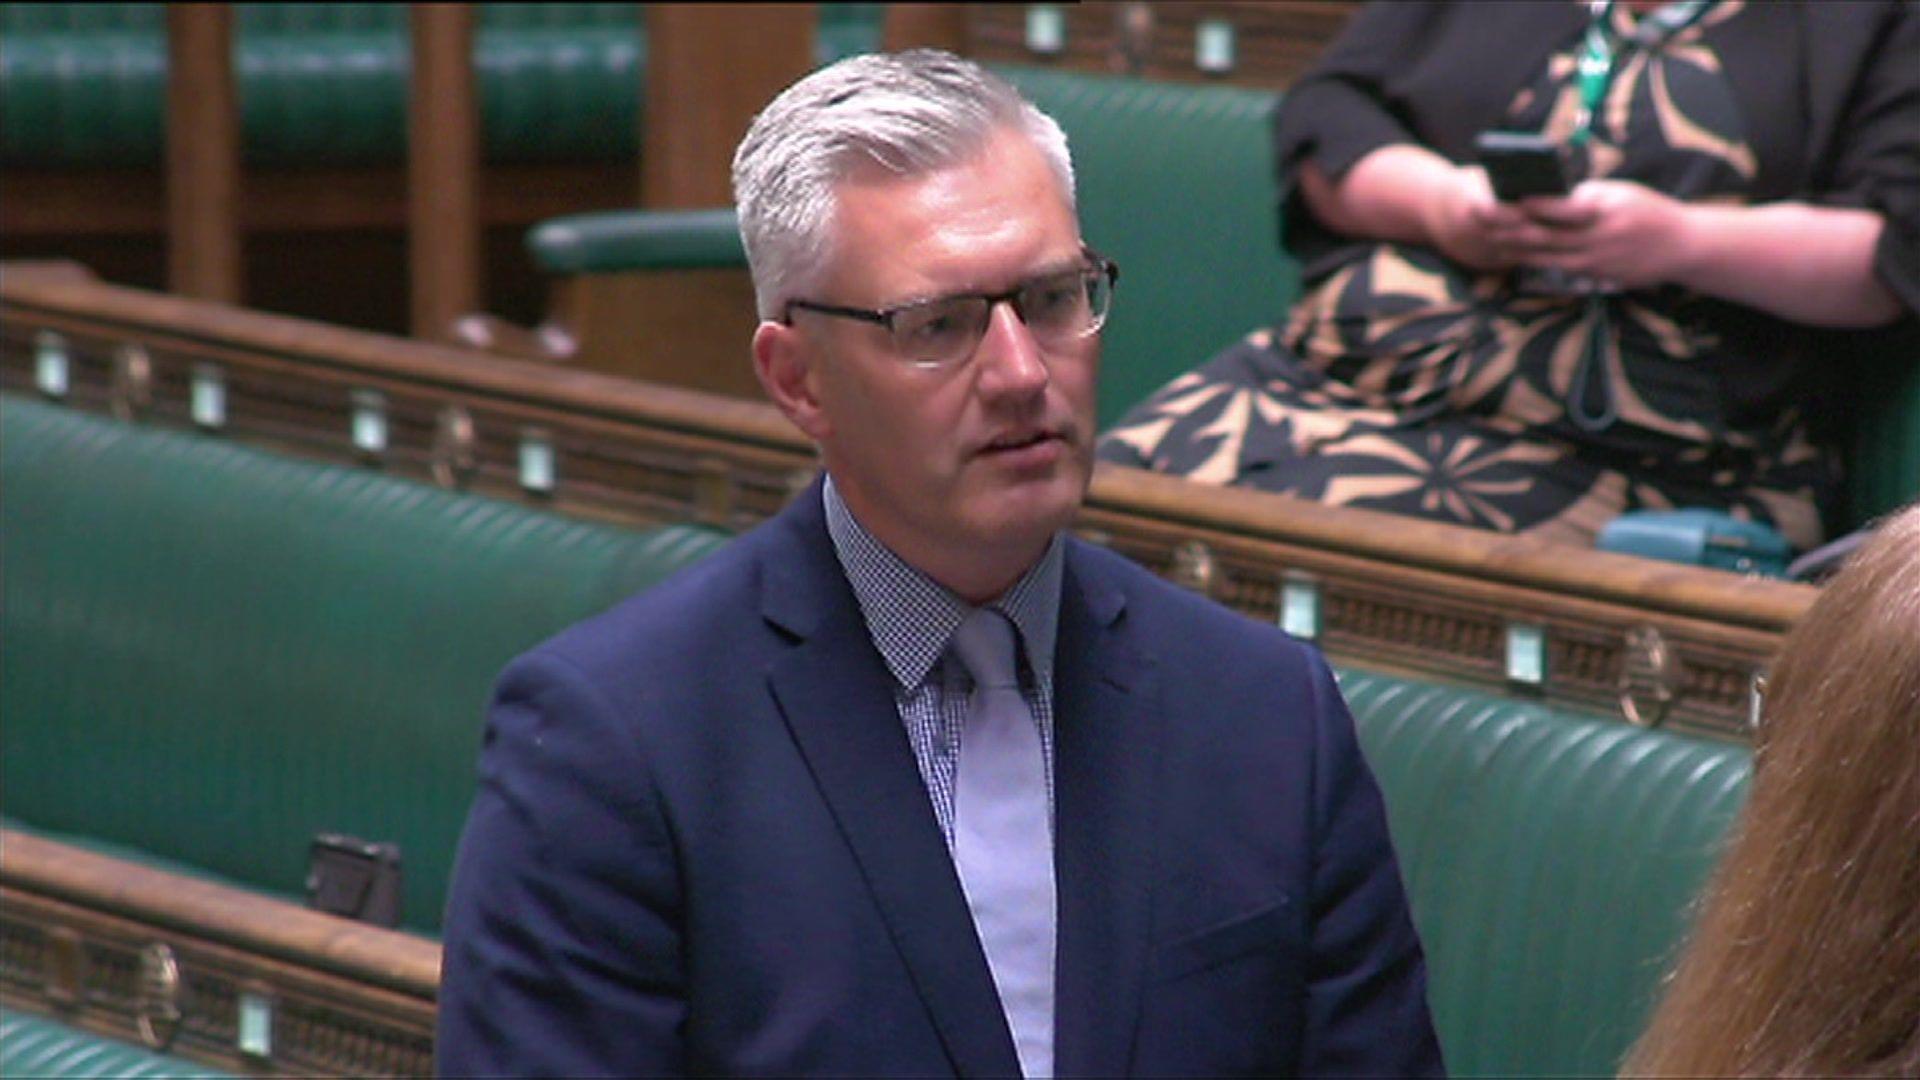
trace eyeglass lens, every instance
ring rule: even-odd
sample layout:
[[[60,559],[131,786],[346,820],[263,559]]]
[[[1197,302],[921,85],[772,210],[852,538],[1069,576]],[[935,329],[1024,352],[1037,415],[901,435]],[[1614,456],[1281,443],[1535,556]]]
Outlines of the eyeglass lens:
[[[1011,299],[1017,313],[1042,348],[1063,346],[1097,331],[1104,322],[1111,299],[1110,279],[1103,268],[1081,268],[1025,282]],[[892,319],[892,337],[901,355],[917,363],[934,366],[956,363],[969,357],[987,331],[993,300],[979,295],[936,299],[897,310]]]

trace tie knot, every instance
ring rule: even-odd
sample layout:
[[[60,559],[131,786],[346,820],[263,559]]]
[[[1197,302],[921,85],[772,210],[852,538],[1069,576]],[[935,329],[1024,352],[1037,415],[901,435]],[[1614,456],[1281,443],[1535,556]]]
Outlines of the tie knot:
[[[983,608],[974,611],[954,632],[951,647],[970,673],[978,686],[992,688],[1017,687],[1014,650],[1015,629],[1005,616],[995,610]]]

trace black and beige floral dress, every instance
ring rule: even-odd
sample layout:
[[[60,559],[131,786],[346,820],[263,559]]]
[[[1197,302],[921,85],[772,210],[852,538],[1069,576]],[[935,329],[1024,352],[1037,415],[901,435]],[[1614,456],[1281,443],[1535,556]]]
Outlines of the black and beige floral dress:
[[[1823,507],[1836,491],[1839,469],[1811,433],[1808,408],[1817,396],[1820,334],[1675,287],[1598,294],[1533,274],[1468,272],[1425,246],[1335,237],[1303,218],[1296,205],[1287,221],[1290,244],[1305,263],[1307,287],[1282,327],[1260,330],[1159,390],[1102,436],[1102,458],[1212,483],[1241,485],[1464,525],[1585,543],[1613,517],[1632,509],[1702,506],[1773,524],[1801,548],[1821,541]],[[1791,85],[1773,101],[1746,101],[1720,50],[1754,38],[1722,31],[1748,13],[1740,0],[1702,5],[1682,26],[1635,18],[1622,3],[1607,14],[1623,47],[1582,155],[1585,175],[1633,180],[1688,201],[1742,203],[1785,194],[1766,190],[1751,131],[1778,118],[1754,113],[1793,100]],[[1573,30],[1486,127],[1543,132],[1564,142],[1581,107],[1574,71],[1586,6],[1570,4]],[[1788,49],[1780,59],[1782,80],[1807,73]],[[1485,47],[1499,47],[1501,28],[1487,26]],[[1279,126],[1285,159],[1289,116]]]

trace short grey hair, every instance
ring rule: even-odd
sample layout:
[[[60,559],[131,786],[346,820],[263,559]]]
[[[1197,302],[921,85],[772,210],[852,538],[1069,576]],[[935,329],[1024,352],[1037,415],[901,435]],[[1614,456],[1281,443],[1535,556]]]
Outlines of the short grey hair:
[[[791,85],[758,114],[738,148],[732,164],[732,182],[739,223],[762,319],[778,318],[791,289],[825,265],[831,255],[838,185],[859,170],[876,166],[902,176],[924,175],[963,163],[1003,129],[1025,133],[1055,173],[1070,210],[1074,202],[1074,177],[1065,135],[1057,123],[1026,100],[1009,83],[972,62],[940,50],[916,49],[897,53],[858,55],[822,69]]]

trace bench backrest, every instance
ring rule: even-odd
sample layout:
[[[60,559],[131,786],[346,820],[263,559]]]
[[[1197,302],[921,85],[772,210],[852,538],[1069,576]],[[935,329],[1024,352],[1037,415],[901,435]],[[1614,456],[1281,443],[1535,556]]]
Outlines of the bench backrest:
[[[1280,94],[1224,85],[1194,86],[1019,66],[995,68],[1066,131],[1074,158],[1079,209],[1086,241],[1121,264],[1122,276],[1105,339],[1098,417],[1102,429],[1167,381],[1187,371],[1249,331],[1281,319],[1298,291],[1297,268],[1279,249],[1270,126]]]
[[[249,163],[306,166],[402,162],[406,154],[407,86],[411,65],[405,5],[366,3],[236,4],[233,75],[241,117],[242,149]],[[0,165],[44,168],[153,164],[163,155],[168,58],[164,5],[0,4],[0,91],[8,105],[0,115]],[[483,152],[494,161],[576,160],[630,162],[638,155],[647,54],[641,4],[476,4],[473,56]]]
[[[0,713],[0,810],[33,826],[128,845],[273,892],[300,894],[311,837],[327,830],[400,845],[405,863],[404,926],[436,929],[452,854],[472,794],[483,712],[494,675],[517,652],[718,547],[724,537],[692,526],[639,532],[591,524],[475,495],[454,493],[360,469],[297,460],[194,434],[143,428],[7,395],[0,403]]]
[[[411,65],[407,5],[375,3],[236,4],[234,68],[244,151],[250,163],[300,166],[393,163],[405,160],[407,82]],[[164,4],[0,3],[0,92],[9,106],[0,116],[0,164],[41,168],[157,163],[162,155],[168,55]],[[572,160],[630,162],[639,154],[647,58],[644,5],[592,3],[484,3],[476,7],[473,57],[485,153],[493,161]],[[875,47],[880,35],[884,4],[820,4],[815,53],[822,62]]]
[[[1384,791],[1393,834],[1429,964],[1431,1001],[1449,1069],[1456,1075],[1612,1075],[1649,1013],[1659,982],[1684,936],[1691,904],[1719,852],[1725,831],[1744,799],[1751,768],[1747,747],[1570,715],[1527,702],[1348,670],[1341,678],[1365,749]]]

